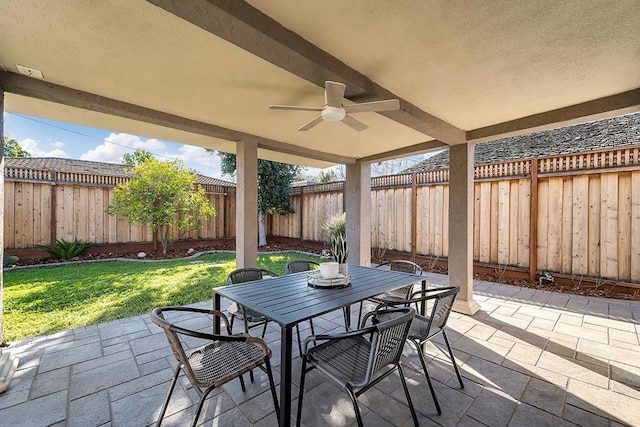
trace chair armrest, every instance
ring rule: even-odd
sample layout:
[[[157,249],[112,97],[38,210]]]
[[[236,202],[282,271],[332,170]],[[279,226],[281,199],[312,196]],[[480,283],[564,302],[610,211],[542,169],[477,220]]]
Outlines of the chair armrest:
[[[171,306],[165,307],[159,307],[152,310],[151,314],[152,320],[157,324],[169,324],[161,315],[165,312],[189,312],[217,316],[223,320],[228,334],[231,335],[230,323],[226,315],[222,312],[217,310],[197,308],[193,307]],[[178,328],[184,331],[189,331],[189,330],[182,328]]]
[[[247,336],[246,341],[255,345],[261,348],[261,349],[265,355],[270,357],[271,355],[271,351],[267,345],[265,341],[260,338],[257,337]]]
[[[351,338],[364,335],[375,332],[378,329],[374,326],[371,327],[360,329],[354,331],[337,334],[326,334],[314,335],[308,336],[305,340],[303,344],[303,354],[307,354],[308,347],[309,343],[319,341],[327,341],[345,339]]]

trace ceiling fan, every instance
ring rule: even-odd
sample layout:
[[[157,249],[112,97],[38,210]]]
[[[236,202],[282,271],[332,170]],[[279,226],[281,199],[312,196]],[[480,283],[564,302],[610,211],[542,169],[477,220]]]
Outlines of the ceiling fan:
[[[281,110],[316,111],[321,113],[321,114],[298,129],[298,131],[307,131],[323,121],[341,121],[348,126],[359,132],[369,127],[365,124],[349,115],[354,113],[388,111],[400,110],[399,101],[395,99],[369,102],[343,106],[343,99],[346,86],[342,83],[330,81],[325,81],[325,105],[321,107],[289,106],[281,105],[270,105],[269,109]]]

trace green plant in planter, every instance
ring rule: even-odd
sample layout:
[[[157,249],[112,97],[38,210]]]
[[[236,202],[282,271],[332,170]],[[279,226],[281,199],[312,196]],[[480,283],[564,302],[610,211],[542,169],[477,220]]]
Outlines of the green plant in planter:
[[[344,239],[346,235],[346,213],[340,213],[342,214],[337,214],[331,217],[328,221],[324,223],[322,227],[324,231],[324,238],[326,243],[331,245],[333,241],[337,236],[342,236]]]
[[[56,240],[55,244],[51,246],[43,245],[37,245],[35,246],[44,251],[55,259],[70,260],[79,255],[86,249],[95,245],[75,239],[72,243],[63,239],[61,240]]]
[[[334,260],[340,264],[346,264],[349,252],[347,245],[346,239],[342,235],[338,235],[333,237],[331,243],[331,254]]]

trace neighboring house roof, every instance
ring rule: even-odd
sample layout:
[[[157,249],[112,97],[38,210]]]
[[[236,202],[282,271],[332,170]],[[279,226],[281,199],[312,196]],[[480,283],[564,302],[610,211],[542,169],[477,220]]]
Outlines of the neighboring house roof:
[[[127,177],[131,175],[127,172],[130,166],[122,164],[106,163],[72,159],[40,157],[28,158],[15,158],[5,157],[5,168],[10,167],[29,169],[46,170],[50,170],[58,172],[111,176]],[[197,183],[207,185],[235,186],[234,183],[198,174]]]
[[[635,145],[640,144],[640,113],[636,113],[604,120],[588,122],[571,126],[519,136],[501,139],[484,143],[480,143],[475,146],[475,164],[485,164],[506,162],[521,159],[562,155],[615,148],[626,145]],[[407,169],[403,173],[416,172],[430,170],[447,169],[449,165],[449,153],[447,149]]]

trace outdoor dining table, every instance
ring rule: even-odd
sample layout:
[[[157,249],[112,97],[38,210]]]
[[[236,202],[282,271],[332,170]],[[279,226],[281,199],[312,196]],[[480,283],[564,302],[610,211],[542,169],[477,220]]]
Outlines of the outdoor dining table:
[[[291,422],[292,362],[292,331],[296,324],[338,309],[346,308],[348,314],[349,306],[381,293],[422,281],[423,290],[426,286],[426,279],[407,273],[377,269],[353,265],[349,265],[350,285],[342,288],[318,288],[308,285],[307,272],[297,273],[214,289],[214,309],[220,310],[221,296],[253,310],[281,325],[280,412],[279,424],[283,427],[289,426]],[[220,334],[220,322],[216,321],[214,327],[215,333]]]

